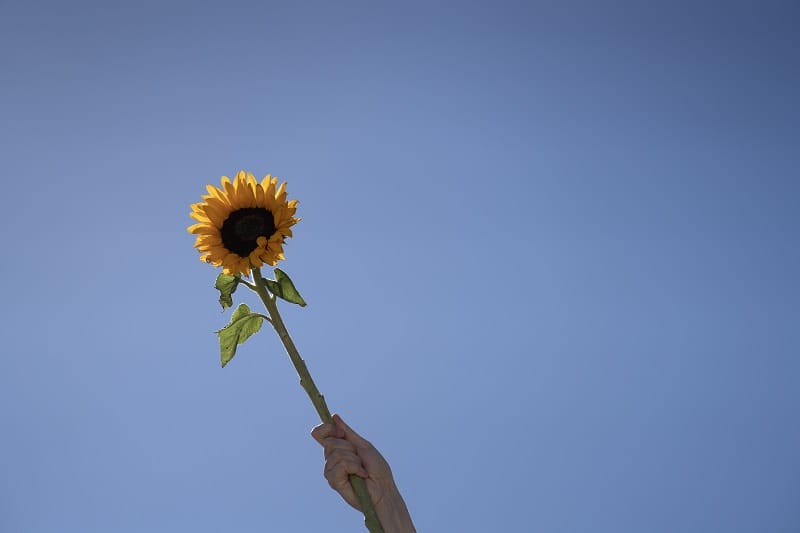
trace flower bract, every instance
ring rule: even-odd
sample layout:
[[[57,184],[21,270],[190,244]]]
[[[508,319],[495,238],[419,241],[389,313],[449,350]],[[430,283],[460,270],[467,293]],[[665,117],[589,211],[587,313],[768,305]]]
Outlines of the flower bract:
[[[259,268],[265,264],[273,266],[284,259],[283,248],[285,239],[292,236],[291,227],[301,219],[294,217],[298,201],[286,199],[285,182],[278,185],[278,179],[268,175],[259,183],[251,173],[240,171],[233,180],[223,175],[220,188],[207,184],[208,194],[202,196],[203,201],[191,205],[191,215],[198,222],[187,229],[197,237],[194,245],[200,253],[200,259],[224,270],[227,275],[249,274],[251,266]]]

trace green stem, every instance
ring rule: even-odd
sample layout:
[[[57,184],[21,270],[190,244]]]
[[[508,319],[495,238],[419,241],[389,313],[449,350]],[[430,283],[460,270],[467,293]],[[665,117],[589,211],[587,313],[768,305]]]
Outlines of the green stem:
[[[270,315],[272,324],[283,344],[300,378],[300,383],[310,399],[323,423],[333,423],[333,419],[323,396],[317,388],[306,365],[289,334],[279,313],[275,297],[269,293],[259,268],[252,268],[255,285],[254,289],[264,304]],[[369,496],[364,478],[350,474],[349,479],[365,517],[365,525],[370,533],[383,533],[382,527],[375,511],[374,506]]]

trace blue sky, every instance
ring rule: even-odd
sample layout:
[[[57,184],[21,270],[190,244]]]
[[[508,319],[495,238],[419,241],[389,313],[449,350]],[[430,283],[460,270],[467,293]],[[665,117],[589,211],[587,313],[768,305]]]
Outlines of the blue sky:
[[[800,338],[799,167],[800,65],[797,59],[799,10],[794,2],[400,2],[64,3],[0,1],[0,167],[3,171],[3,369],[0,375],[0,530],[6,532],[359,531],[361,519],[329,489],[322,476],[322,454],[307,433],[318,421],[275,337],[266,327],[220,370],[214,331],[226,323],[212,286],[217,271],[197,261],[187,210],[209,184],[240,169],[284,178],[302,216],[283,263],[310,305],[285,309],[284,317],[329,404],[387,455],[420,531],[667,532],[793,532],[800,529]],[[258,303],[242,290],[237,301]]]

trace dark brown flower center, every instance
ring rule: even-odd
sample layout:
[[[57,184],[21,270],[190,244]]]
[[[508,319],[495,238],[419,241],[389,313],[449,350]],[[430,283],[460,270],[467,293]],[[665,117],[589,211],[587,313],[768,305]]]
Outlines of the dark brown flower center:
[[[241,257],[247,257],[257,246],[257,239],[262,236],[269,238],[275,231],[274,217],[271,212],[263,208],[243,208],[232,212],[224,222],[220,231],[223,244],[227,249]]]

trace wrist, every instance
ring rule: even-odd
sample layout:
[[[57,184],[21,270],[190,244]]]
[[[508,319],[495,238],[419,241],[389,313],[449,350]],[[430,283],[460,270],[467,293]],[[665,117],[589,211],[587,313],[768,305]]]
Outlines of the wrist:
[[[375,508],[377,514],[385,533],[417,533],[405,503],[396,486],[392,482],[392,486],[387,489],[380,501]]]

